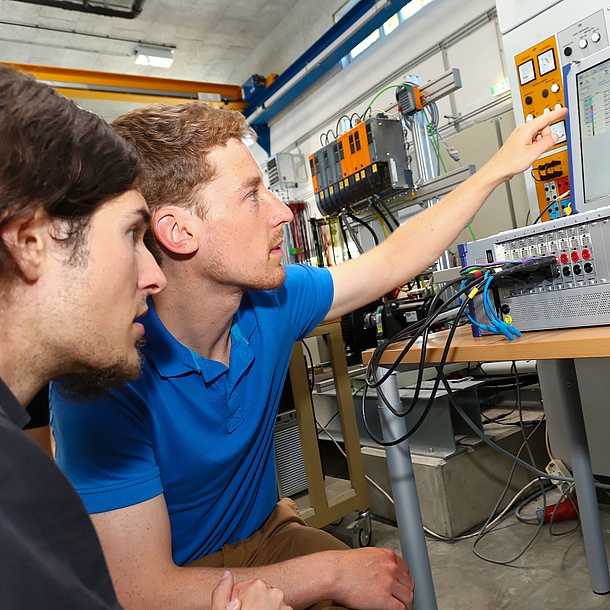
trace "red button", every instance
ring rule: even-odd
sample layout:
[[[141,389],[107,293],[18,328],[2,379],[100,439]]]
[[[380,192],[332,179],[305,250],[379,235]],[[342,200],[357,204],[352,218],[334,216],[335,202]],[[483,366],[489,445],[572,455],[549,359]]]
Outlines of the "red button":
[[[582,258],[586,260],[590,259],[591,257],[591,253],[589,249],[583,249],[582,254]]]
[[[567,254],[566,253],[562,253],[561,256],[561,262],[565,264],[569,262],[569,258]]]
[[[572,261],[577,262],[580,258],[580,256],[578,252],[577,251],[573,251],[571,254],[571,257]]]

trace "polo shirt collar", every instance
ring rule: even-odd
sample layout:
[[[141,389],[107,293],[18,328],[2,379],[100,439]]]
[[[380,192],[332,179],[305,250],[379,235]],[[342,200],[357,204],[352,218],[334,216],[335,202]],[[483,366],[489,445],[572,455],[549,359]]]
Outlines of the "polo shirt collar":
[[[27,424],[31,419],[24,408],[0,377],[0,415],[3,411],[10,421],[21,428]]]
[[[229,369],[224,364],[203,357],[181,343],[166,329],[155,310],[152,300],[149,296],[148,303],[149,310],[141,320],[145,328],[146,343],[142,349],[143,354],[149,359],[162,378],[171,378],[200,372],[206,383],[212,383]],[[254,360],[254,355],[249,345],[249,339],[255,329],[255,325],[241,319],[237,313],[231,329],[231,377],[241,377]],[[245,326],[246,332],[245,336],[241,328]]]

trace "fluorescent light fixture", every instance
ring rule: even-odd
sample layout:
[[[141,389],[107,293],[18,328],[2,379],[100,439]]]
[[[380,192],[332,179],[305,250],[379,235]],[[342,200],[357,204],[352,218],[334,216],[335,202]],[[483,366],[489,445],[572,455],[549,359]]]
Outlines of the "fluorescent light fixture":
[[[157,47],[140,44],[134,49],[135,57],[135,63],[141,65],[168,68],[173,64],[173,49],[168,47]]]

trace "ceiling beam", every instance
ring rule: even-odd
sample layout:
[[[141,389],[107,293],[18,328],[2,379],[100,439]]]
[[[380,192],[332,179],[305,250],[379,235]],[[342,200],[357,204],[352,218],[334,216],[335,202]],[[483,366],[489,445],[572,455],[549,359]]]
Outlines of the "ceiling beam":
[[[133,102],[145,104],[161,103],[170,105],[181,104],[197,101],[196,99],[179,97],[112,91],[98,91],[83,89],[54,86],[53,88],[66,97],[73,99],[93,99],[126,102]],[[236,110],[241,112],[247,104],[244,102],[228,102],[212,101],[206,100],[206,103],[215,108],[230,109]]]
[[[244,113],[252,124],[265,124],[337,64],[342,58],[393,15],[412,0],[361,0],[335,24],[266,88],[250,102]],[[367,19],[363,24],[357,25],[363,17]],[[365,17],[373,10],[375,11],[370,18]]]
[[[199,94],[220,95],[220,100],[216,100],[220,106],[241,109],[247,105],[242,99],[242,91],[241,86],[172,79],[91,71],[4,62],[0,62],[21,71],[33,74],[36,78],[58,88],[71,83],[86,85],[89,92],[95,92],[98,86],[98,93],[109,94],[108,87],[121,89],[120,93],[146,96],[152,91],[159,92],[167,92],[167,97],[171,98],[173,92],[184,101],[198,98]],[[111,99],[105,97],[99,99]]]

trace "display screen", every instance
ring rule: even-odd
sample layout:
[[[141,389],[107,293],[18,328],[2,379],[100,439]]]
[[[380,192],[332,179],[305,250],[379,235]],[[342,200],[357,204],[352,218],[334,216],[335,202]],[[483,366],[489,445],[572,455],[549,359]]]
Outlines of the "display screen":
[[[577,75],[577,87],[583,178],[584,202],[588,203],[601,199],[610,195],[610,173],[607,168],[610,157],[610,58],[584,71]]]

